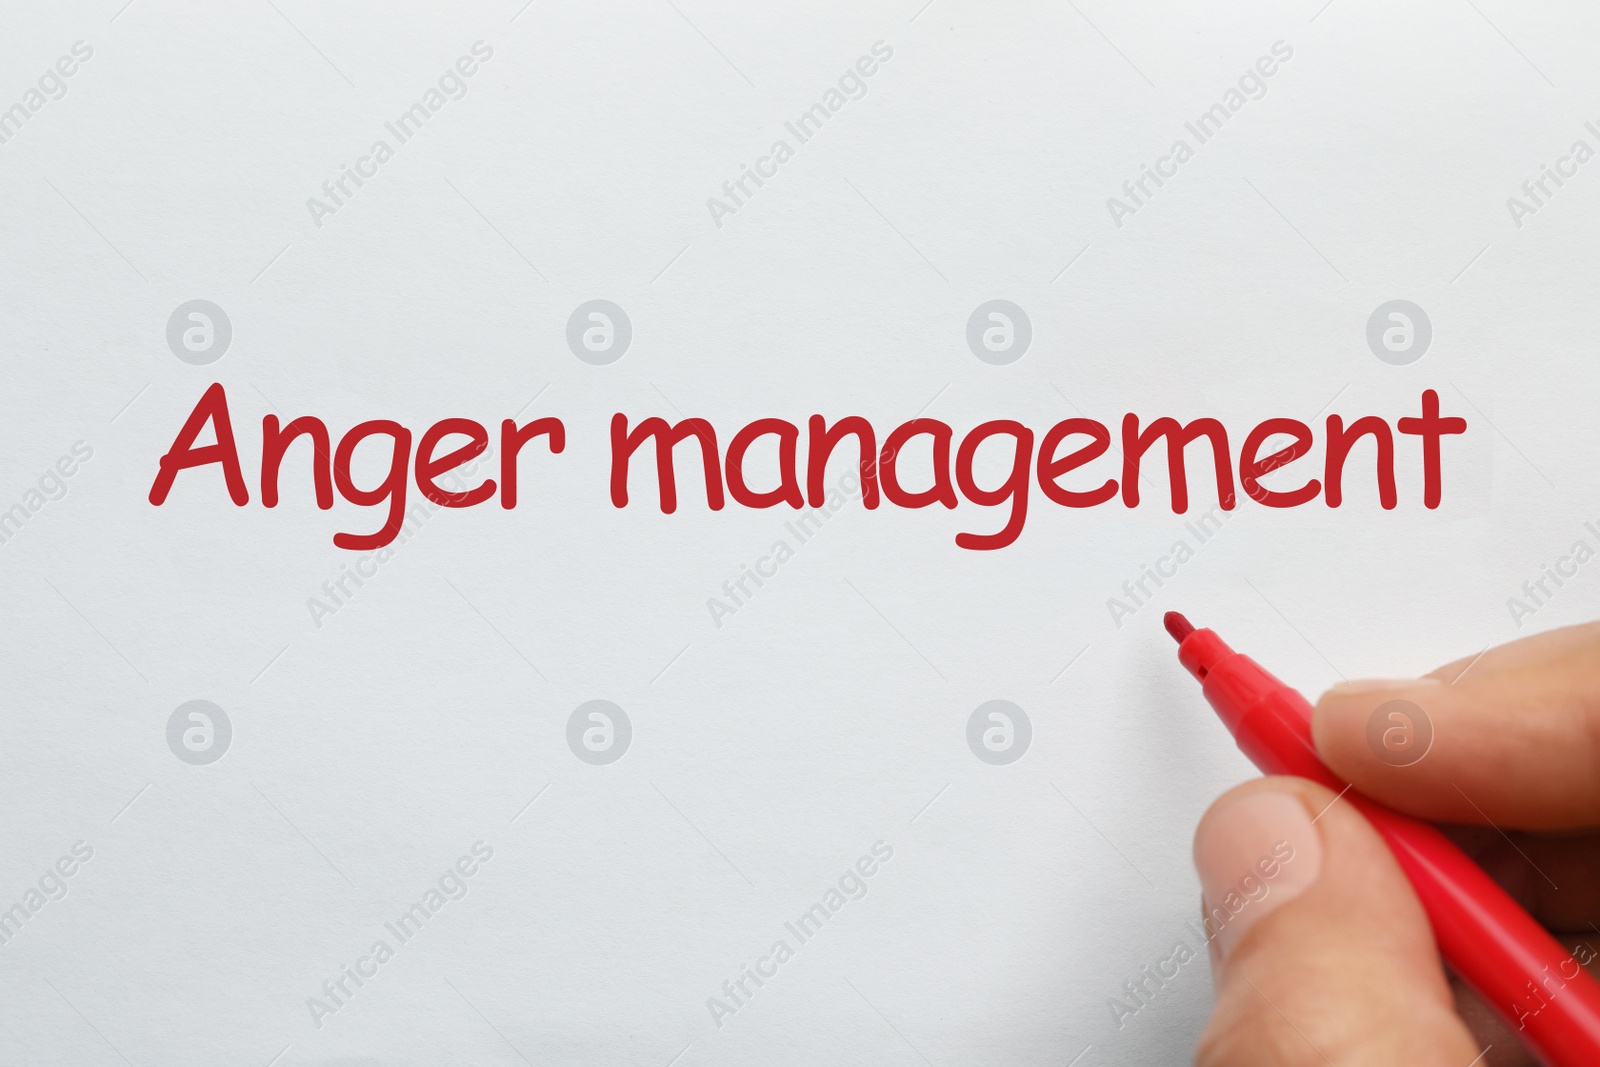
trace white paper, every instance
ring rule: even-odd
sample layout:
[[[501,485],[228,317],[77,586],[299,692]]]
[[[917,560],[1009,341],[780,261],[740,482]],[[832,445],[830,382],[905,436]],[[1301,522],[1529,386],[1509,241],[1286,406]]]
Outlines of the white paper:
[[[1176,663],[1159,614],[1184,609],[1311,694],[1343,677],[1422,671],[1495,641],[1592,616],[1599,575],[1585,570],[1520,620],[1509,602],[1600,518],[1592,474],[1598,161],[1561,164],[1579,139],[1600,149],[1593,51],[1600,15],[1580,4],[1141,4],[554,2],[346,5],[114,1],[21,6],[0,13],[0,108],[25,105],[0,151],[2,510],[23,505],[0,551],[6,708],[0,752],[0,908],[21,902],[78,842],[93,852],[0,948],[0,1059],[7,1063],[321,1065],[1147,1064],[1184,1062],[1210,1008],[1205,953],[1119,1028],[1108,1002],[1185,937],[1198,911],[1189,834],[1212,797],[1252,774]],[[1190,473],[1198,507],[1176,516],[1160,497],[1073,511],[1035,496],[1020,540],[990,553],[956,548],[957,532],[998,530],[1006,510],[845,506],[802,542],[790,508],[708,510],[686,459],[677,513],[661,515],[645,475],[624,510],[608,498],[610,417],[708,418],[724,442],[751,419],[868,416],[881,435],[920,412],[965,433],[983,420],[1218,418],[1236,441],[1262,419],[1414,415],[1427,388],[1470,429],[1444,443],[1442,506],[1426,510],[1415,447],[1398,455],[1400,507],[1378,508],[1368,452],[1350,463],[1344,507],[1238,508],[1203,545],[1186,525],[1215,502],[1203,464]],[[261,418],[317,415],[337,437],[359,422],[562,418],[566,451],[523,453],[519,506],[439,510],[355,585],[334,533],[376,529],[381,508],[315,507],[303,441],[288,457],[278,507],[259,501]],[[252,498],[235,507],[215,467],[183,473],[160,508],[147,500],[163,454],[210,383],[224,384]],[[596,298],[623,307],[633,332],[622,359],[596,366],[568,350],[568,316]],[[1391,366],[1367,346],[1368,316],[1392,299],[1423,307],[1433,336],[1421,360]],[[995,298],[1024,308],[1033,338],[1022,359],[995,366],[968,349],[967,318]],[[1023,759],[991,766],[967,747],[968,717],[991,699],[1023,708],[1033,734]],[[588,700],[613,701],[632,726],[624,757],[595,766],[568,747],[568,718]],[[168,319],[193,299],[222,308],[232,337],[215,363],[185,363],[168,344]],[[232,730],[222,759],[191,765],[169,748],[168,720],[195,699],[221,708]],[[880,841],[893,855],[804,943],[787,929]],[[1204,143],[1186,130],[1280,44],[1293,52]],[[788,129],[879,44],[893,52],[802,142]],[[402,143],[390,127],[480,43],[492,52],[442,102]],[[464,857],[475,873],[404,943],[388,928]],[[1182,539],[1194,553],[1123,618],[1107,606]],[[1193,152],[1128,215],[1107,206],[1183,138]],[[794,952],[729,1015],[710,1003],[781,940]],[[772,574],[717,618],[708,603],[757,564]],[[756,166],[772,173],[723,213],[707,203]],[[1544,165],[1576,170],[1519,213]],[[59,83],[48,75],[79,41],[93,52]],[[322,189],[360,166],[337,203]]]

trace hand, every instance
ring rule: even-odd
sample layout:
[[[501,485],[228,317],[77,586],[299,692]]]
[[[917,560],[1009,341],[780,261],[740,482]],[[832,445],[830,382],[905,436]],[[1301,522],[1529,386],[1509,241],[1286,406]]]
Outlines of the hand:
[[[1508,1028],[1444,971],[1424,911],[1386,846],[1362,816],[1327,789],[1297,778],[1264,778],[1231,790],[1210,807],[1195,834],[1195,858],[1204,892],[1216,995],[1215,1009],[1195,1056],[1200,1067],[1319,1067],[1376,1064],[1416,1067],[1499,1067],[1535,1063]],[[1355,682],[1335,686],[1316,705],[1313,727],[1317,747],[1333,772],[1370,797],[1424,819],[1449,825],[1445,831],[1595,973],[1600,949],[1600,652],[1600,622],[1529,637],[1447,665],[1419,680]],[[1432,729],[1431,748],[1409,765],[1369,741],[1368,723],[1381,704],[1408,701]]]

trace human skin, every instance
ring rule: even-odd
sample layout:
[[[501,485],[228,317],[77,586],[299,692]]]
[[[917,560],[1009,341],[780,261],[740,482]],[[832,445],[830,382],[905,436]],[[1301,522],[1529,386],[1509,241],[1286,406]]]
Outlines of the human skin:
[[[1418,1067],[1506,1067],[1534,1063],[1510,1030],[1448,974],[1439,957],[1422,907],[1381,839],[1359,814],[1327,789],[1299,778],[1269,777],[1241,785],[1216,800],[1195,832],[1195,860],[1207,901],[1225,894],[1254,859],[1286,840],[1296,853],[1271,893],[1243,908],[1211,942],[1216,1007],[1195,1052],[1198,1067],[1311,1067],[1403,1064]],[[1595,974],[1600,953],[1600,627],[1600,621],[1535,635],[1448,664],[1419,679],[1343,683],[1322,696],[1315,708],[1312,733],[1329,769],[1358,790],[1401,811],[1438,823]],[[1433,740],[1424,757],[1405,767],[1385,761],[1368,741],[1368,721],[1380,704],[1408,700],[1432,723]]]

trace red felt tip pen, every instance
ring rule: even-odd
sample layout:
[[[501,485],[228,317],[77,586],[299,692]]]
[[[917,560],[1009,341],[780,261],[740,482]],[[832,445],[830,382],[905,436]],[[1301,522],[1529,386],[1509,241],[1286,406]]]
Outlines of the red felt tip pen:
[[[1181,615],[1171,611],[1164,616],[1165,628],[1179,644],[1179,661],[1202,685],[1204,694],[1247,757],[1266,774],[1299,776],[1339,793],[1365,817],[1387,843],[1425,909],[1442,956],[1465,983],[1496,1012],[1547,1067],[1592,1067],[1600,1062],[1600,986],[1550,934],[1433,825],[1397,812],[1352,790],[1323,764],[1312,739],[1310,702],[1246,656],[1235,652],[1210,629],[1197,629]]]

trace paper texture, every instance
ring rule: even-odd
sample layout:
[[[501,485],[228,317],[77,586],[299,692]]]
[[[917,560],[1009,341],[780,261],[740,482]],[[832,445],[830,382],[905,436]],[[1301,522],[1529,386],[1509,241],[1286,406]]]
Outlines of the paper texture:
[[[1,174],[2,390],[0,593],[7,604],[0,784],[0,907],[22,906],[0,953],[4,1063],[323,1065],[1145,1064],[1185,1062],[1210,1006],[1189,835],[1211,798],[1251,774],[1176,663],[1159,614],[1181,608],[1312,694],[1342,677],[1420,671],[1522,633],[1592,617],[1600,575],[1584,569],[1520,617],[1509,602],[1600,522],[1593,467],[1596,208],[1600,110],[1592,53],[1600,15],[1583,5],[1113,4],[566,2],[349,5],[116,1],[10,7],[0,23]],[[1216,495],[1197,447],[1189,514],[1172,514],[1159,458],[1140,507],[1064,508],[1034,495],[1023,535],[996,552],[957,548],[956,533],[1000,529],[1005,508],[841,508],[797,535],[792,508],[707,510],[695,460],[679,459],[682,507],[662,515],[645,452],[627,509],[609,499],[611,416],[709,419],[724,443],[751,419],[868,416],[881,434],[918,414],[966,431],[990,420],[1216,418],[1238,440],[1263,418],[1414,417],[1424,389],[1470,429],[1444,442],[1442,506],[1426,510],[1415,443],[1397,445],[1398,508],[1379,508],[1369,445],[1349,462],[1343,506],[1240,507],[1197,535]],[[518,505],[426,510],[382,559],[334,547],[334,533],[377,529],[383,508],[315,505],[306,441],[286,457],[278,507],[259,499],[262,418],[319,417],[337,439],[358,422],[561,418],[567,448],[523,453]],[[235,506],[216,467],[182,472],[162,506],[147,501],[162,455],[211,383],[225,386],[251,502]],[[1422,310],[1430,333],[1421,359],[1386,361],[1369,345],[1368,318],[1397,299]],[[1027,317],[1022,357],[987,360],[969,344],[969,317],[998,299]],[[1108,1003],[1185,939],[1201,953],[1121,1026]],[[1028,732],[1021,759],[980,759],[989,701]],[[622,320],[568,319],[597,299],[627,318],[621,358],[580,358]]]

